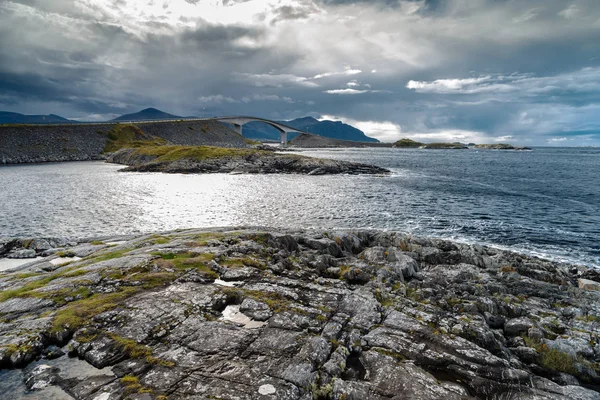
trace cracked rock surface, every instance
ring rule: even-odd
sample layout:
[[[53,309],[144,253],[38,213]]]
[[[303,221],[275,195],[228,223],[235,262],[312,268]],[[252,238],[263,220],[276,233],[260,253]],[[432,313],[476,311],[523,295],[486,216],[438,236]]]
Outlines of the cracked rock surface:
[[[43,394],[50,388],[67,398],[98,400],[121,399],[491,399],[600,399],[600,293],[592,282],[600,283],[600,275],[594,269],[557,263],[490,248],[378,231],[304,232],[246,229],[236,230],[184,230],[115,241],[66,242],[40,260],[0,277],[0,377],[22,376],[23,389]],[[87,374],[65,373],[68,363],[85,363]],[[48,270],[48,260],[59,255],[73,259]],[[10,251],[20,251],[16,238]]]

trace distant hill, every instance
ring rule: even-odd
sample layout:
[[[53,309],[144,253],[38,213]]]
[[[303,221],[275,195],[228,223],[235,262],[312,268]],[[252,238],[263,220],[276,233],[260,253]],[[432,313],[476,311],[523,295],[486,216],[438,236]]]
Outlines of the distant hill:
[[[65,123],[75,123],[75,121],[72,121],[54,114],[46,115],[26,115],[18,113],[0,111],[0,124],[42,124]]]
[[[364,142],[378,143],[379,140],[366,136],[363,132],[356,128],[338,121],[331,121],[327,120],[321,121],[311,117],[304,117],[288,121],[276,121],[288,126],[314,134],[326,137],[337,139]],[[259,122],[251,122],[244,125],[242,133],[245,137],[253,139],[279,140],[280,134],[276,129],[266,124]],[[289,133],[288,139],[294,138],[298,134]]]
[[[126,114],[118,117],[112,120],[117,122],[120,121],[133,121],[156,120],[182,119],[183,117],[167,113],[157,109],[153,108],[147,108],[136,113]]]

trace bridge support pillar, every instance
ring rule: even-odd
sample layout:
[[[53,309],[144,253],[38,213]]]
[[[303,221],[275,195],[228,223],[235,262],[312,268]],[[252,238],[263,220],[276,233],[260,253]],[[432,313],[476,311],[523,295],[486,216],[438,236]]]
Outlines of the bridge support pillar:
[[[234,124],[233,123],[234,131],[240,135],[242,135],[242,125]]]
[[[280,142],[281,146],[286,146],[287,142],[287,132],[281,132],[280,137]]]

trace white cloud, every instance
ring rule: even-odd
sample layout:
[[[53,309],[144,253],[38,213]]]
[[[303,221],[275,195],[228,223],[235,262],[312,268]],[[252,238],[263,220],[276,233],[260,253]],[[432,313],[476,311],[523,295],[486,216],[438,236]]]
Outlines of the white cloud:
[[[535,18],[539,15],[538,9],[536,8],[534,9],[528,10],[528,11],[517,17],[513,18],[513,22],[516,23],[521,23],[529,21]]]
[[[346,76],[356,75],[362,73],[362,70],[358,69],[353,69],[349,67],[344,70],[345,71],[329,72],[323,73],[315,75],[312,79],[320,79],[328,77],[343,75]]]
[[[548,140],[548,143],[557,143],[569,141],[567,137],[553,137]]]
[[[515,138],[511,135],[505,135],[507,136],[503,136],[495,137],[493,140],[497,142],[504,142],[509,141]]]
[[[198,103],[207,104],[212,104],[210,103],[217,104],[230,103],[234,103],[238,102],[238,101],[230,97],[225,96],[221,94],[205,96],[200,97],[197,99]]]
[[[575,4],[571,4],[570,6],[563,10],[558,13],[558,15],[564,18],[569,19],[575,19],[580,16],[580,9]]]
[[[348,88],[344,89],[336,89],[328,90],[324,91],[324,93],[338,95],[354,95],[366,93],[371,92],[368,90],[360,90]]]
[[[483,76],[476,78],[452,79],[439,79],[431,82],[423,81],[416,81],[412,80],[408,81],[406,87],[422,93],[447,93],[471,91],[477,88],[480,83],[488,82],[491,80],[491,76]]]
[[[389,121],[361,121],[348,118],[342,118],[330,115],[322,115],[318,120],[331,120],[335,121],[339,120],[356,128],[364,132],[367,136],[375,138],[383,142],[393,142],[399,140],[402,136],[402,131],[400,125]]]
[[[429,143],[432,142],[446,142],[477,143],[487,143],[490,139],[488,135],[482,132],[456,129],[439,129],[426,132],[407,132],[403,133],[403,137],[409,138],[413,140]]]
[[[349,81],[346,85],[349,87],[356,87],[361,85],[355,80],[351,80],[353,81]]]
[[[258,87],[275,87],[277,88],[289,86],[318,87],[319,85],[308,80],[308,78],[291,74],[260,74],[239,73],[235,74],[240,81]]]
[[[250,96],[246,96],[241,99],[242,103],[249,103],[253,101],[279,101],[287,103],[294,103],[293,99],[289,97],[284,96],[282,97],[274,94],[266,95],[254,94],[256,95]]]
[[[600,67],[587,67],[576,71],[552,76],[538,77],[528,74],[516,73],[509,75],[487,75],[473,78],[440,79],[432,81],[417,81],[411,80],[407,82],[406,87],[420,93],[455,94],[480,94],[489,93],[495,95],[506,93],[515,93],[530,96],[540,95],[545,97],[554,92],[600,92]]]

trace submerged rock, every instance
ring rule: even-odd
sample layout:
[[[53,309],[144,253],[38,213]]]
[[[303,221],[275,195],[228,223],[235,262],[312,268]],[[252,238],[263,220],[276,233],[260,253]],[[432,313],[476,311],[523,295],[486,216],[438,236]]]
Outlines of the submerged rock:
[[[82,257],[48,271],[44,262],[34,263],[17,273],[0,273],[0,358],[3,367],[23,367],[41,355],[50,359],[63,353],[56,345],[68,342],[69,354],[111,373],[64,379],[56,369],[41,364],[25,374],[30,390],[56,384],[75,399],[147,398],[298,399],[548,399],[600,399],[600,292],[581,286],[582,276],[596,277],[593,271],[581,266],[571,266],[484,247],[391,233],[364,231],[327,233],[242,230],[186,230],[132,238],[113,247],[86,242],[52,250],[50,258],[73,249]]]

